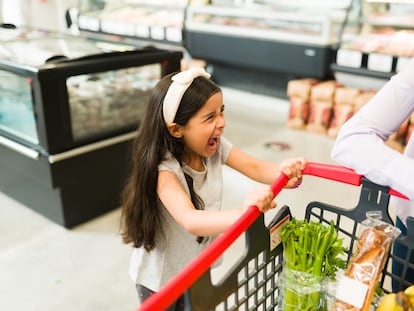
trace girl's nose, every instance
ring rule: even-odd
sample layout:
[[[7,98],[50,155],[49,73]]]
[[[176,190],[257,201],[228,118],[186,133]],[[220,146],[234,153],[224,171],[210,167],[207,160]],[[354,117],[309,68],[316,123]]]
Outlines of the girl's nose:
[[[216,126],[219,128],[224,128],[226,125],[226,120],[224,114],[221,114],[221,115],[218,119]]]

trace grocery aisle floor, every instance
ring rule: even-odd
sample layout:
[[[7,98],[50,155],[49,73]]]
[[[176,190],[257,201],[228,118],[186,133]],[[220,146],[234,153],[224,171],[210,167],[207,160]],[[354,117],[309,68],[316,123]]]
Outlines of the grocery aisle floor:
[[[131,248],[122,244],[118,232],[120,210],[118,209],[70,230],[61,227],[10,198],[0,192],[0,310],[51,311],[91,311],[120,310],[131,311],[136,309],[138,305],[135,289],[127,273]],[[246,152],[261,158],[278,162],[287,157],[303,155],[310,161],[332,163],[329,156],[333,142],[332,138],[302,131],[287,129],[285,125],[289,107],[286,100],[269,97],[223,88],[226,109],[227,125],[225,136]],[[314,199],[345,207],[354,207],[358,199],[358,189],[354,187],[319,179],[311,176],[305,176],[302,186],[294,190],[285,190],[276,198],[279,206],[286,204],[290,206],[294,215],[303,218],[305,205]],[[224,208],[241,205],[248,190],[257,185],[229,169],[224,169]],[[218,279],[222,273],[241,252],[244,242],[240,239],[225,253],[223,266],[215,271]],[[287,143],[290,149],[267,148],[266,143]],[[268,220],[272,216],[270,212],[265,218]]]

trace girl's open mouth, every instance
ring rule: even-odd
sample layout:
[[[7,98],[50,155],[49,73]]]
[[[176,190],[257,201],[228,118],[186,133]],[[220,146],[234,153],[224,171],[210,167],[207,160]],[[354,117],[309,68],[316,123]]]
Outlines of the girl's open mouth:
[[[208,141],[208,146],[213,149],[216,149],[218,145],[219,139],[218,141],[218,137],[211,137]]]

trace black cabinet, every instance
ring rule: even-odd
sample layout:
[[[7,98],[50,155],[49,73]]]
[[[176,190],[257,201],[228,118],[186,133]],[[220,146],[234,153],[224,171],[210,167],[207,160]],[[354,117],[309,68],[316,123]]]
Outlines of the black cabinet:
[[[118,206],[118,199],[128,166],[129,148],[143,112],[150,92],[157,81],[165,74],[180,70],[182,52],[163,50],[149,47],[143,48],[67,35],[33,30],[10,30],[17,34],[13,36],[0,34],[1,45],[0,53],[0,190],[65,227],[72,227]]]

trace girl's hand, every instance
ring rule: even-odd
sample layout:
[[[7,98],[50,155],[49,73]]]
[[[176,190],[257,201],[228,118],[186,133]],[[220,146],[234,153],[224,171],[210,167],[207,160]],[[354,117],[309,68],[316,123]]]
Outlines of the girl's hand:
[[[296,188],[301,184],[302,180],[302,171],[305,167],[306,166],[306,162],[305,158],[301,157],[297,158],[286,159],[279,164],[279,168],[280,172],[283,172],[288,178],[289,179],[285,187],[286,188]]]
[[[260,211],[264,213],[265,212],[276,207],[276,203],[273,199],[273,193],[270,187],[265,187],[263,188],[255,189],[251,191],[250,191],[245,200],[243,210],[245,211],[251,206],[257,206]]]

